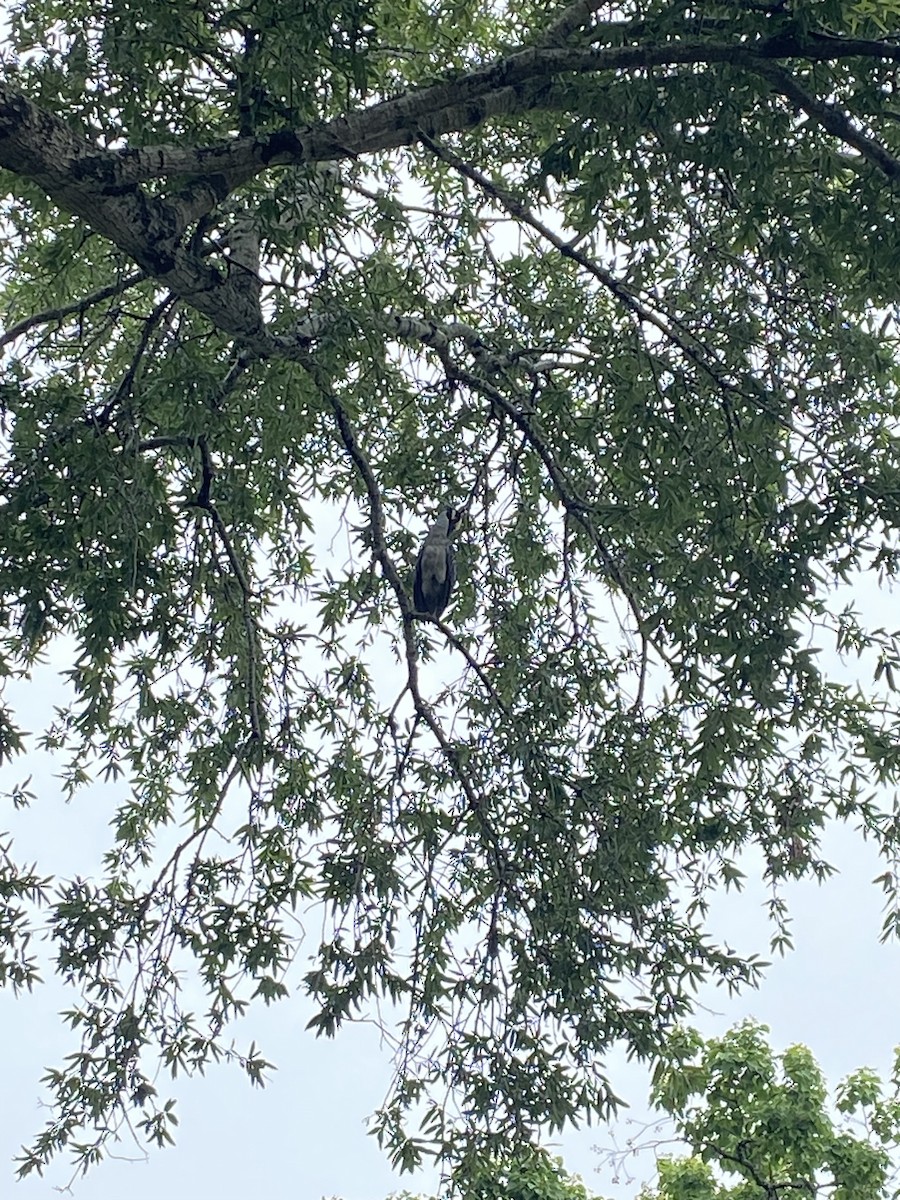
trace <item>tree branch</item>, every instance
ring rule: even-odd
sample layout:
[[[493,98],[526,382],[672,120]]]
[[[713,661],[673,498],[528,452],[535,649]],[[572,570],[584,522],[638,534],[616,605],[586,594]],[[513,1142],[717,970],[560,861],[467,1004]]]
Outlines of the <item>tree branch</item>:
[[[641,321],[652,325],[669,341],[678,347],[686,358],[712,377],[724,391],[735,391],[733,382],[729,380],[723,367],[697,337],[688,330],[683,332],[648,306],[610,272],[543,223],[517,198],[452,152],[423,134],[420,141],[437,157],[479,186],[486,194],[496,199],[508,213],[532,229],[553,246],[564,257],[576,263],[595,278],[625,307]]]
[[[594,13],[603,7],[604,0],[577,0],[568,5],[543,32],[539,40],[540,45],[549,47],[562,45],[571,34],[584,27],[590,20]]]
[[[0,335],[0,348],[4,347],[37,326],[61,322],[70,316],[83,313],[89,308],[126,291],[131,287],[145,280],[147,276],[146,272],[140,271],[127,276],[115,284],[108,285],[70,304],[47,310],[22,319]]]
[[[241,273],[225,274],[179,243],[190,224],[219,203],[229,194],[218,177],[194,181],[189,188],[169,198],[149,197],[137,186],[122,178],[115,151],[98,152],[91,142],[75,134],[62,119],[46,112],[22,94],[0,82],[0,165],[38,184],[58,206],[79,217],[129,255],[146,274],[159,278],[161,283],[208,317],[220,328],[251,343],[262,334],[262,317]]]
[[[486,381],[461,370],[454,370],[454,380],[487,398],[497,411],[504,413],[523,434],[528,444],[540,459],[566,512],[584,529],[596,550],[603,568],[622,593],[636,622],[638,634],[645,652],[648,645],[652,646],[662,661],[672,666],[671,658],[659,643],[646,632],[646,622],[634,593],[601,535],[594,520],[593,506],[571,487],[546,440],[540,433],[531,417],[510,401],[500,390],[489,385]]]
[[[241,594],[241,617],[245,635],[247,660],[245,679],[251,735],[251,740],[257,742],[262,741],[262,706],[259,691],[259,648],[257,627],[251,608],[252,590],[249,579],[226,526],[211,497],[212,485],[215,475],[215,470],[205,436],[201,435],[196,439],[196,445],[200,452],[202,471],[201,483],[196,496],[190,503],[208,514],[214,530],[226,554],[233,576],[237,583]]]
[[[96,201],[108,201],[117,190],[154,179],[185,175],[194,181],[175,200],[181,227],[210,210],[234,189],[272,166],[337,160],[414,143],[422,126],[430,134],[470,128],[484,119],[485,110],[471,107],[511,91],[520,101],[523,86],[569,74],[591,74],[669,66],[730,63],[751,68],[771,60],[794,58],[812,62],[864,57],[900,62],[900,45],[884,41],[842,38],[788,30],[753,42],[692,40],[595,49],[567,48],[546,44],[557,32],[552,24],[539,46],[526,48],[466,74],[409,92],[323,124],[282,129],[263,136],[244,136],[202,147],[163,145],[102,151],[8,85],[0,83],[0,165],[36,180],[53,196],[64,190],[90,196]],[[572,32],[596,6],[593,0],[580,0],[559,18],[559,32]],[[41,143],[54,146],[54,155],[41,154]],[[540,107],[532,94],[530,107]]]
[[[811,95],[802,88],[789,72],[775,64],[754,62],[748,64],[754,72],[766,79],[774,89],[790,100],[809,115],[830,134],[856,149],[866,160],[890,179],[900,178],[900,161],[888,152],[882,145],[859,130],[844,113],[833,104]]]
[[[457,751],[445,734],[431,707],[424,699],[419,688],[417,656],[413,634],[414,623],[413,610],[387,548],[381,496],[374,473],[360,446],[351,422],[339,399],[324,379],[316,363],[309,362],[306,366],[334,413],[340,436],[347,452],[364,483],[369,501],[371,527],[374,552],[383,572],[396,593],[402,616],[408,687],[417,717],[427,725],[465,796],[467,808],[477,820],[490,845],[499,884],[507,878],[507,860],[499,839],[484,811],[484,806],[472,780],[463,768]]]

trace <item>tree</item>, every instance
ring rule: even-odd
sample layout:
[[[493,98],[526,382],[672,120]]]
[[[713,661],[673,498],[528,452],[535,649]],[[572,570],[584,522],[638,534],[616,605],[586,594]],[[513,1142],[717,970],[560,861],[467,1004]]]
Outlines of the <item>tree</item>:
[[[819,1066],[806,1046],[796,1045],[777,1056],[767,1042],[767,1028],[749,1021],[719,1037],[704,1041],[695,1030],[677,1029],[655,1065],[651,1104],[672,1123],[674,1136],[688,1152],[657,1157],[655,1182],[640,1188],[640,1200],[769,1200],[786,1195],[807,1197],[834,1196],[846,1200],[883,1200],[896,1194],[896,1149],[900,1140],[900,1056],[895,1062],[889,1089],[872,1069],[857,1070],[837,1087],[832,1103]],[[466,1200],[590,1200],[584,1184],[536,1145],[511,1156],[481,1163],[457,1179],[458,1194]],[[638,1154],[660,1146],[634,1145],[625,1154]]]
[[[897,636],[869,626],[833,593],[847,579],[894,577],[900,516],[896,354],[899,5],[889,0],[754,0],[435,6],[382,0],[173,4],[166,0],[24,0],[13,10],[0,100],[5,346],[0,574],[4,675],[28,678],[43,656],[61,662],[70,697],[36,740],[60,755],[68,795],[110,778],[120,790],[102,879],[51,882],[4,850],[1,979],[21,991],[35,982],[34,921],[52,930],[55,970],[82,994],[67,1016],[81,1048],[48,1078],[54,1115],[21,1162],[28,1173],[67,1147],[87,1166],[134,1105],[150,1142],[171,1137],[171,1104],[150,1083],[156,1069],[191,1071],[228,1051],[227,1022],[254,1001],[286,997],[300,948],[318,1034],[378,1013],[398,1039],[397,1078],[375,1128],[396,1163],[495,1151],[616,1103],[601,1061],[614,1041],[652,1057],[702,981],[752,985],[762,964],[714,943],[702,924],[711,889],[740,882],[740,854],[758,846],[773,889],[774,942],[788,944],[783,880],[829,873],[817,844],[824,821],[850,821],[885,854],[886,933],[897,930],[897,819],[875,786],[898,780]],[[408,586],[418,538],[441,503],[465,509],[457,604],[439,624],[414,616]],[[314,534],[335,510],[353,543],[346,565],[315,551]],[[819,650],[861,654],[864,687],[830,678]],[[315,904],[327,919],[320,945],[302,944],[293,912]],[[31,745],[7,706],[0,747],[10,761]],[[254,1048],[236,1056],[256,1082],[267,1064]],[[19,773],[11,802],[31,798]]]
[[[776,1057],[766,1039],[767,1028],[748,1022],[720,1038],[704,1042],[695,1031],[680,1031],[670,1042],[668,1057],[656,1065],[652,1101],[675,1119],[676,1133],[690,1145],[691,1157],[661,1159],[657,1188],[644,1192],[648,1200],[762,1200],[779,1195],[834,1196],[846,1200],[877,1200],[896,1195],[896,1149],[900,1141],[900,1053],[896,1056],[888,1094],[878,1073],[863,1067],[840,1083],[830,1105],[822,1072],[808,1048],[797,1044]]]

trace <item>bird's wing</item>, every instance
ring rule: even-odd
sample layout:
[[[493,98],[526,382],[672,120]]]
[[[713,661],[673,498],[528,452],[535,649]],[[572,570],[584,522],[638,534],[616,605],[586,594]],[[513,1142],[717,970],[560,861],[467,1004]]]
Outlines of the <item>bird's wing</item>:
[[[423,544],[417,557],[414,579],[414,604],[417,611],[426,611],[426,605],[422,587],[422,581],[424,573],[424,556],[425,548]]]

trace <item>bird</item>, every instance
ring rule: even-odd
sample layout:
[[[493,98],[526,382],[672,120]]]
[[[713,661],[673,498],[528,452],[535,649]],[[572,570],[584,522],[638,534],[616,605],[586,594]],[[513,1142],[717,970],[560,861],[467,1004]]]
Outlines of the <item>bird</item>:
[[[451,537],[462,513],[448,507],[443,510],[429,529],[417,558],[414,583],[414,602],[416,611],[438,618],[446,607],[456,580],[455,560]]]

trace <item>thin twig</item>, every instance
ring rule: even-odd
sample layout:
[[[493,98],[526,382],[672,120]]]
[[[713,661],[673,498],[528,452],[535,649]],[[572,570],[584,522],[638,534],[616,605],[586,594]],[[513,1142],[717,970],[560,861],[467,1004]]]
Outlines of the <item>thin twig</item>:
[[[457,650],[465,659],[470,668],[474,671],[485,690],[504,716],[510,717],[509,711],[500,698],[481,666],[474,658],[466,646],[445,623],[436,618],[433,622],[444,635],[453,648]]]
[[[215,472],[205,436],[201,436],[196,441],[201,454],[202,474],[200,489],[191,504],[208,513],[214,529],[229,561],[231,569],[240,589],[242,598],[242,620],[244,625],[247,649],[247,671],[246,684],[252,740],[262,741],[261,707],[258,692],[259,673],[258,666],[258,635],[251,608],[252,590],[246,573],[223,520],[211,498],[211,490]]]
[[[146,892],[138,910],[143,915],[166,875],[170,873],[173,883],[177,865],[184,851],[200,838],[202,842],[210,831],[219,815],[228,791],[240,768],[244,749],[240,748],[236,754],[234,763],[222,786],[219,796],[209,816],[188,835],[182,842],[177,845]]]

